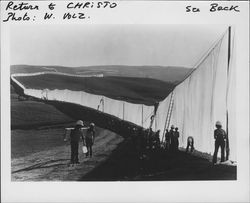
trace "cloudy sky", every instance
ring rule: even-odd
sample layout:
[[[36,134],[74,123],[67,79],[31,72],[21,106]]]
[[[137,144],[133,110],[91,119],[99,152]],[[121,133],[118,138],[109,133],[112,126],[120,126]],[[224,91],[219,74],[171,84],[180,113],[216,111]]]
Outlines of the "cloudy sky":
[[[151,65],[172,66],[193,67],[206,52],[223,33],[226,29],[226,26],[219,26],[169,25],[21,25],[13,25],[11,28],[10,38],[11,58],[11,64],[46,65],[59,65],[76,67],[77,66],[106,65]]]

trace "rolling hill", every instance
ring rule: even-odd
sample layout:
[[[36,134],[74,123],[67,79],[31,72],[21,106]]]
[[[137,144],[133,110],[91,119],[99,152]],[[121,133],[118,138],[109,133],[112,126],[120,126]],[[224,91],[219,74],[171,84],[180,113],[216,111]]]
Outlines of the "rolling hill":
[[[102,74],[105,76],[112,76],[129,77],[150,78],[163,81],[172,83],[176,85],[185,78],[185,76],[189,74],[193,69],[182,67],[175,67],[167,66],[169,67],[159,66],[125,66],[121,65],[99,66],[95,66],[75,67],[53,66],[44,66],[22,65],[11,65],[11,74],[16,73],[30,73],[47,71],[56,72],[74,74],[80,75],[93,74]]]

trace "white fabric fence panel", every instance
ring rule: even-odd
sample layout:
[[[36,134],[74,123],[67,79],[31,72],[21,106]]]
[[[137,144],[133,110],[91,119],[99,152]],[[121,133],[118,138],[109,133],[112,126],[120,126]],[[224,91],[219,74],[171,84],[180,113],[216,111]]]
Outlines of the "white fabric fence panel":
[[[174,89],[174,104],[170,123],[178,127],[180,132],[180,146],[185,147],[187,143],[186,142],[188,136],[193,136],[195,141],[195,148],[200,151],[209,153],[213,153],[214,147],[214,141],[213,132],[215,128],[215,123],[217,120],[221,120],[224,130],[226,127],[226,97],[227,79],[228,34],[225,34],[224,36],[193,73],[185,80]],[[164,101],[160,103],[157,114],[158,128],[163,130],[170,99],[170,94]],[[229,109],[229,120],[231,121],[229,129],[229,134],[234,128],[233,117],[235,103],[234,105],[232,101],[228,103]],[[231,137],[230,145],[231,153],[230,159],[235,160],[236,151],[235,139]],[[232,98],[235,90],[229,89],[228,99]],[[230,88],[235,86],[233,83]],[[232,84],[234,80],[231,79]]]
[[[42,96],[42,90],[30,89],[24,89],[24,94],[30,96],[37,98],[40,98],[41,100]]]
[[[162,139],[162,136],[166,135],[165,134],[164,130],[165,124],[167,117],[167,115],[169,107],[171,95],[170,95],[162,101],[159,105],[157,111],[155,120],[153,125],[157,126],[156,127],[156,130],[160,130],[160,132],[161,138],[159,139]]]
[[[217,119],[218,120],[225,124],[225,120],[226,116],[225,105],[222,100],[226,101],[224,97],[226,92],[221,90],[226,83],[226,79],[220,69],[226,69],[225,65],[219,63],[219,54],[221,46],[221,41],[202,63],[192,75],[177,87],[174,92],[174,103],[173,114],[171,118],[171,123],[180,128],[180,146],[185,147],[187,138],[189,136],[193,136],[195,141],[195,148],[200,151],[212,153],[214,148],[214,140],[213,135],[214,125]]]
[[[143,105],[143,127],[145,128],[149,128],[151,121],[151,116],[154,115],[154,106],[149,106]],[[152,128],[154,130],[156,130],[156,125],[154,122]]]
[[[113,115],[121,119],[123,119],[123,101],[120,101],[112,99],[106,97],[102,97],[104,98],[104,112],[108,114]]]
[[[85,92],[81,92],[81,105],[92,108],[97,110],[99,103],[100,105],[100,101],[102,98],[102,96],[98,95],[93,95]],[[74,103],[73,101],[72,103]]]
[[[99,105],[99,110],[103,112],[114,116],[123,120],[131,122],[144,127],[148,128],[150,124],[150,118],[154,111],[154,106],[148,106],[140,104],[136,104],[118,100],[116,100],[103,96],[91,94],[82,91],[60,90],[57,89],[53,90],[47,90],[25,89],[25,94],[38,98],[52,100],[68,102],[82,105],[97,110]],[[103,101],[103,105],[102,102],[100,102]]]
[[[142,126],[142,105],[140,104],[134,104],[126,102],[124,102],[125,109],[124,114],[124,120],[129,121],[136,124],[140,126]]]

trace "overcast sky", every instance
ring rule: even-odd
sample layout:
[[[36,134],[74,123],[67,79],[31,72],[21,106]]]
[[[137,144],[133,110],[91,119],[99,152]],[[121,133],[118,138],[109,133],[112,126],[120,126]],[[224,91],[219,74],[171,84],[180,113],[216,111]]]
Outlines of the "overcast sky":
[[[172,66],[193,67],[197,62],[212,45],[222,34],[226,30],[226,26],[185,26],[178,25],[174,26],[166,25],[24,25],[13,25],[11,28],[10,38],[11,56],[11,64],[46,65],[80,66],[103,65],[151,65]]]

